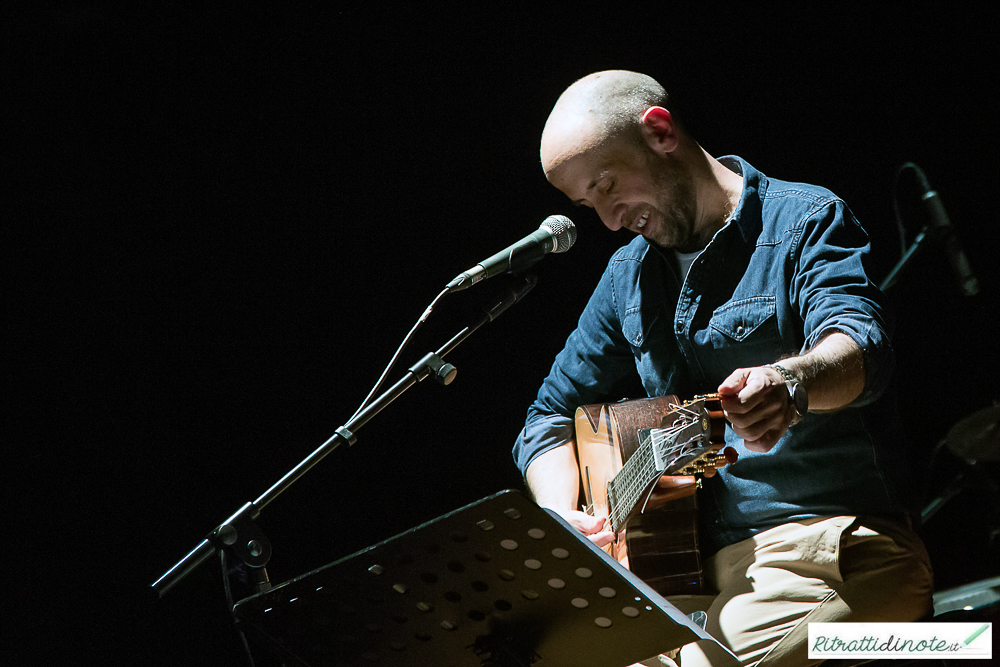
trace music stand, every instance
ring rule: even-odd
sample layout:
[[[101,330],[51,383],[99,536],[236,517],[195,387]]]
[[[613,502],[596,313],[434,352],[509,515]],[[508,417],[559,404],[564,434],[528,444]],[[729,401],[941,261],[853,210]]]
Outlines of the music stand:
[[[562,667],[627,665],[696,640],[714,640],[673,606],[556,515],[542,509],[521,492],[508,490],[485,498],[359,552],[236,603],[234,612],[243,624],[257,630],[287,657],[307,666],[422,665],[437,667],[526,666]]]

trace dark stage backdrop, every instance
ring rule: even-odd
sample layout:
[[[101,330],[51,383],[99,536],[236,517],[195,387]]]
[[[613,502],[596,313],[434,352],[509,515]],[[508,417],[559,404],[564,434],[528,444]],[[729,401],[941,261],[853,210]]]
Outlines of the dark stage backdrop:
[[[56,664],[57,656],[74,655],[70,664],[242,664],[213,560],[155,605],[146,596],[148,585],[239,506],[257,496],[346,422],[416,318],[451,277],[533,230],[548,214],[567,214],[580,228],[577,246],[538,265],[539,285],[524,301],[450,355],[459,375],[449,388],[424,382],[361,430],[357,447],[335,453],[265,511],[259,523],[275,543],[270,575],[280,582],[497,491],[522,485],[509,453],[530,401],[614,249],[626,241],[546,184],[536,145],[549,109],[566,85],[595,69],[624,68],[648,72],[667,85],[691,131],[713,155],[737,153],[772,177],[820,183],[840,194],[870,231],[882,275],[900,258],[892,204],[894,173],[907,160],[920,164],[943,199],[982,285],[978,298],[962,298],[939,245],[929,247],[894,290],[902,410],[916,457],[929,451],[956,422],[997,399],[995,228],[996,12],[976,3],[847,3],[832,11],[804,11],[799,4],[689,10],[670,2],[647,7],[515,13],[288,9],[264,2],[216,3],[211,11],[160,1],[114,10],[97,3],[53,3],[15,16],[3,29],[10,43],[6,168],[4,324],[4,450],[15,455],[7,471],[10,600],[4,610],[6,664]],[[985,500],[968,490],[928,525],[942,585],[985,577]],[[403,360],[407,366],[454,334],[501,285],[497,280],[444,300]],[[923,223],[911,175],[898,186],[908,242]]]

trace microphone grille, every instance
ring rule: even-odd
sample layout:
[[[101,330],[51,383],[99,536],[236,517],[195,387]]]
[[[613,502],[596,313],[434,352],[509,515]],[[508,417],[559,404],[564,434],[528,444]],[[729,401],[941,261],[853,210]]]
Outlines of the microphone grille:
[[[553,215],[548,217],[541,223],[540,227],[549,231],[552,235],[554,239],[554,244],[552,252],[557,253],[565,252],[575,243],[577,236],[577,231],[573,222],[566,217],[561,215]]]

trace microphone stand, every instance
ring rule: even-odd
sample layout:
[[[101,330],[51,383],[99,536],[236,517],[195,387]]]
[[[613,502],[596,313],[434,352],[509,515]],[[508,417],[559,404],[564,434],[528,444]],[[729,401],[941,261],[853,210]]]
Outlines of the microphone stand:
[[[890,288],[895,285],[901,272],[922,248],[929,235],[933,230],[930,224],[926,224],[920,231],[914,239],[912,243],[889,273],[883,280],[879,287],[882,292],[886,292]]]
[[[411,387],[433,374],[436,380],[445,385],[449,385],[458,372],[454,366],[445,362],[443,358],[483,325],[496,319],[508,308],[523,298],[538,282],[534,273],[520,278],[516,285],[504,291],[484,309],[484,313],[472,324],[465,327],[435,352],[429,353],[408,370],[407,374],[336,431],[333,435],[255,500],[247,503],[217,527],[193,549],[150,586],[160,599],[191,572],[219,550],[228,550],[242,560],[255,575],[258,593],[271,589],[264,567],[271,556],[271,547],[267,538],[254,522],[261,510],[273,501],[326,456],[343,444],[352,445],[356,442],[356,431]]]

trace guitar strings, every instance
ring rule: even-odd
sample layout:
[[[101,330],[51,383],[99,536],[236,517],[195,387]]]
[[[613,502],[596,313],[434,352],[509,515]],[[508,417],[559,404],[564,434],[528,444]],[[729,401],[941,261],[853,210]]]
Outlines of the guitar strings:
[[[690,438],[683,444],[676,446],[676,449],[682,450],[671,462],[668,466],[671,465],[687,453],[695,453],[698,449],[697,442],[698,444],[702,438],[697,435]],[[652,494],[656,487],[655,483],[650,488],[640,512],[644,513]]]
[[[653,447],[662,445],[665,439],[669,439],[698,419],[699,415],[696,411],[671,403],[669,408],[679,413],[669,428],[652,429],[650,439],[626,461],[619,473],[608,483],[608,495],[610,503],[609,519],[612,523],[613,529],[616,533],[645,487],[663,472],[656,469],[654,457],[652,455]],[[692,443],[700,440],[700,436],[695,436],[683,443],[674,445],[667,453],[673,456],[671,464],[695,448]],[[644,511],[655,487],[651,487],[643,504]],[[617,496],[619,491],[623,492],[628,502],[620,502]],[[622,507],[626,508],[623,513]]]
[[[628,502],[618,502],[617,497],[609,516],[613,525],[617,526],[624,521],[632,507],[636,504],[637,496],[649,485],[649,489],[643,502],[640,512],[644,512],[656,485],[650,486],[650,483],[665,472],[656,467],[651,456],[642,461],[642,469],[637,471],[631,470],[626,473],[622,481],[626,484],[624,489]],[[675,445],[670,451],[677,454],[671,461],[670,466],[685,455],[696,453],[701,439],[700,435],[695,435],[684,442]],[[637,473],[647,473],[641,477]],[[675,429],[671,432],[675,433],[680,429]]]
[[[664,452],[670,459],[663,471],[665,471],[675,464],[678,460],[697,451],[701,439],[701,435],[696,435],[685,442],[681,443],[676,443]],[[657,433],[652,435],[655,447],[661,445],[669,438],[664,434]]]

